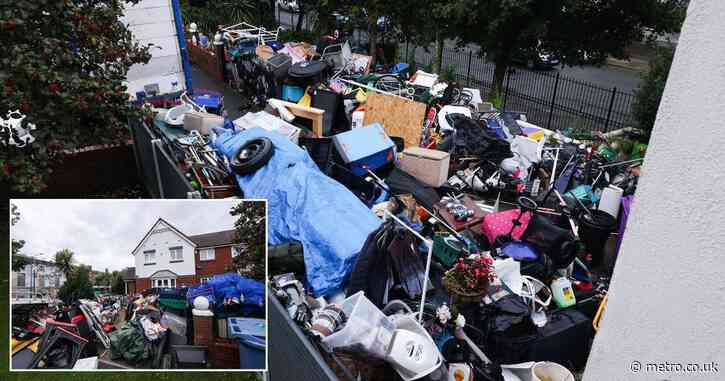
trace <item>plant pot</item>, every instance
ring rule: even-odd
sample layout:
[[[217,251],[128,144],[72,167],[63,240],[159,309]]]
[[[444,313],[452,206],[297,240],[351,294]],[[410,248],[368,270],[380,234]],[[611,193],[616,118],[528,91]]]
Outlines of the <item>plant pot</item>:
[[[461,287],[450,280],[445,274],[441,282],[453,300],[453,304],[462,304],[479,303],[481,300],[488,292],[489,283],[486,281],[485,286],[478,290],[474,291],[470,290],[465,290]]]

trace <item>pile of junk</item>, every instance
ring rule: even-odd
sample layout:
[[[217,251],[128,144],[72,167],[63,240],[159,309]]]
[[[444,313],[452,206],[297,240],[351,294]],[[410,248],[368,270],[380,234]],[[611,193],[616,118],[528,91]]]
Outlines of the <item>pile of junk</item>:
[[[646,148],[637,129],[573,136],[567,131],[545,129],[528,121],[525,112],[501,111],[481,99],[480,91],[438,77],[403,64],[372,68],[364,56],[352,54],[345,43],[316,54],[316,46],[304,46],[315,53],[296,56],[296,63],[282,47],[266,40],[257,51],[268,52],[267,61],[289,61],[289,65],[263,64],[280,93],[264,99],[263,108],[229,121],[223,110],[214,116],[191,101],[157,112],[169,149],[178,154],[180,167],[193,171],[187,176],[202,189],[202,197],[218,197],[210,183],[220,183],[232,190],[223,196],[268,199],[269,270],[274,295],[341,379],[370,380],[570,380],[583,369],[607,299],[607,290],[634,197]]]
[[[263,283],[230,273],[214,276],[207,283],[190,287],[166,288],[152,288],[134,296],[108,296],[92,300],[82,299],[70,306],[57,305],[32,309],[26,316],[26,322],[22,324],[20,314],[14,314],[12,345],[12,369],[263,369],[266,345],[265,302],[265,291]],[[200,321],[194,317],[203,316]]]

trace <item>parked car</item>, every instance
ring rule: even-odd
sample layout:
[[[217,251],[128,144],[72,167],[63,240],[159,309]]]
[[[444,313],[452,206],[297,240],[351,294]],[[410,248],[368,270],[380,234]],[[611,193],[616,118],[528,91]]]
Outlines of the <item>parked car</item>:
[[[536,48],[526,49],[518,51],[512,58],[512,62],[517,65],[524,66],[529,69],[536,70],[549,70],[553,69],[561,63],[560,59],[549,52]]]

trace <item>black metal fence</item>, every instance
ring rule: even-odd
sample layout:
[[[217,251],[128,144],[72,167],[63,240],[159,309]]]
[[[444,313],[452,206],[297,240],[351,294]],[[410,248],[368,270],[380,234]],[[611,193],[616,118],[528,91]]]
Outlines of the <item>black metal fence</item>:
[[[633,94],[621,91],[616,88],[605,88],[595,84],[570,78],[557,72],[533,71],[522,68],[510,68],[504,77],[503,90],[500,98],[504,110],[525,112],[529,121],[540,126],[555,130],[570,130],[574,133],[585,133],[593,131],[608,131],[637,125],[630,112],[634,98]],[[467,86],[480,89],[482,97],[486,98],[492,87],[494,76],[494,65],[486,61],[479,52],[473,49],[464,49],[444,48],[442,67],[444,72],[451,70],[457,80]],[[414,59],[418,68],[432,64],[433,54],[420,47],[407,46],[403,44],[399,50],[402,60],[407,63]]]

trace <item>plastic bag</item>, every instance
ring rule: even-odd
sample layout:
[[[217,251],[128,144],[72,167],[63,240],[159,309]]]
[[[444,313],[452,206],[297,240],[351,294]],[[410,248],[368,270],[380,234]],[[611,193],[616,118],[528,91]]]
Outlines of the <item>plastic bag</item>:
[[[331,350],[338,349],[354,353],[364,353],[379,358],[384,359],[395,328],[394,324],[360,291],[346,299],[342,304],[342,308],[348,319],[343,328],[322,340],[323,344]]]

